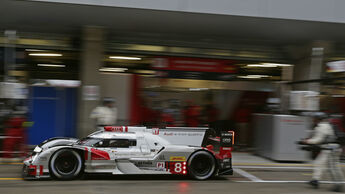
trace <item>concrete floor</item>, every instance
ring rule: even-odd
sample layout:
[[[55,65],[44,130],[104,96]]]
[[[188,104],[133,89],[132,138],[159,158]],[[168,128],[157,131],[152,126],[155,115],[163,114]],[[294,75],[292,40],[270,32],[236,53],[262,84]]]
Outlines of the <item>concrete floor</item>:
[[[67,194],[71,193],[76,194],[98,194],[109,193],[130,194],[134,193],[147,194],[160,194],[171,193],[178,194],[182,193],[203,194],[211,194],[228,193],[235,194],[239,193],[252,194],[290,194],[294,193],[298,194],[315,193],[334,193],[329,191],[332,185],[328,183],[324,183],[320,189],[316,190],[309,187],[305,182],[309,180],[312,172],[310,164],[275,164],[267,162],[266,163],[250,164],[243,165],[234,163],[235,174],[231,176],[218,177],[211,180],[203,181],[197,181],[186,178],[173,176],[110,176],[88,175],[82,180],[67,181],[45,180],[25,181],[20,179],[21,164],[0,164],[0,193],[7,194],[14,193],[19,194],[24,193]],[[327,174],[324,180],[329,180]]]

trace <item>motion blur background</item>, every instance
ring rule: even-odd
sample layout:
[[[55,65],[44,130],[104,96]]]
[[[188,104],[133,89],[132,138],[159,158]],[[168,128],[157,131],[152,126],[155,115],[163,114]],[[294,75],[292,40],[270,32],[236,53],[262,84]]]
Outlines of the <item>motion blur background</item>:
[[[209,126],[218,130],[236,130],[236,151],[250,151],[275,160],[290,161],[306,161],[305,153],[298,150],[294,142],[306,135],[311,126],[310,119],[305,112],[324,111],[339,115],[342,124],[341,115],[345,113],[345,88],[344,84],[345,60],[345,2],[337,0],[219,0],[215,1],[197,0],[150,0],[132,1],[110,0],[97,1],[87,0],[1,0],[0,6],[0,154],[4,157],[19,157],[29,147],[40,143],[47,138],[59,136],[84,137],[95,130],[95,124],[89,117],[90,113],[101,101],[103,97],[115,98],[118,112],[117,125],[176,126]],[[11,132],[13,116],[19,116],[26,121],[19,132]],[[12,138],[16,147],[4,148],[3,142],[6,138]]]

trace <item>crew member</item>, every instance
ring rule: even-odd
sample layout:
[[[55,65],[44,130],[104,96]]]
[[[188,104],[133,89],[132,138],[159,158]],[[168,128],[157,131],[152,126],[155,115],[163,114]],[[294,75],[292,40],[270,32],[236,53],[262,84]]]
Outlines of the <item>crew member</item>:
[[[344,178],[342,171],[338,165],[339,163],[339,159],[341,152],[341,146],[337,143],[335,134],[334,130],[332,126],[327,119],[327,115],[321,112],[314,115],[314,124],[316,125],[314,129],[314,133],[312,137],[301,141],[302,143],[312,145],[318,145],[321,147],[321,151],[314,161],[314,167],[312,180],[308,183],[315,188],[319,188],[319,181],[321,178],[322,174],[325,169],[328,169],[335,184],[333,190],[337,192],[342,192],[343,188],[341,184]]]
[[[115,100],[112,98],[104,98],[103,101],[102,105],[97,107],[91,112],[90,117],[91,119],[95,119],[97,127],[101,127],[115,125],[117,120],[117,109],[115,106]]]
[[[5,131],[5,136],[7,137],[3,142],[3,150],[5,151],[3,155],[4,158],[11,158],[16,154],[14,154],[17,149],[21,154],[21,156],[25,156],[25,152],[26,152],[25,148],[26,138],[25,127],[24,129],[25,118],[21,116],[12,116],[7,122],[7,127]]]

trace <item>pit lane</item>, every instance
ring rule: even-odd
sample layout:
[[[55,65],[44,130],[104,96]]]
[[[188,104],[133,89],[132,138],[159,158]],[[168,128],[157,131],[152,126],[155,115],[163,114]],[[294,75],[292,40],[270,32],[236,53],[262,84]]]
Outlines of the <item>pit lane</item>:
[[[218,177],[205,181],[196,181],[185,177],[173,176],[151,176],[153,175],[127,176],[91,175],[84,176],[82,180],[67,181],[45,180],[25,181],[20,178],[21,164],[0,164],[0,193],[33,193],[37,194],[42,193],[60,193],[67,194],[71,193],[78,194],[93,193],[97,194],[104,193],[119,193],[123,194],[136,193],[144,194],[185,193],[205,194],[216,193],[251,193],[255,194],[280,193],[334,193],[329,191],[332,185],[327,181],[331,180],[327,174],[324,178],[325,182],[318,191],[311,188],[305,183],[311,178],[312,169],[310,165],[258,165],[253,164],[249,165],[234,165],[234,175]]]

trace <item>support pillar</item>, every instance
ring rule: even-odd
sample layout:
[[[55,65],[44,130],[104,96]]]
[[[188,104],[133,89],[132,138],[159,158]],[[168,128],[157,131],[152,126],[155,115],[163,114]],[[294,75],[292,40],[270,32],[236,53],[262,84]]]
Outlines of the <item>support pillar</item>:
[[[95,131],[95,125],[94,121],[89,118],[91,112],[95,107],[99,105],[101,98],[102,83],[101,76],[98,69],[102,66],[104,54],[104,28],[98,27],[86,27],[83,29],[82,40],[82,45],[80,70],[80,74],[81,86],[79,94],[78,119],[78,126],[77,137],[84,137],[91,133]],[[96,94],[86,99],[85,92]],[[87,92],[86,89],[92,90]]]

